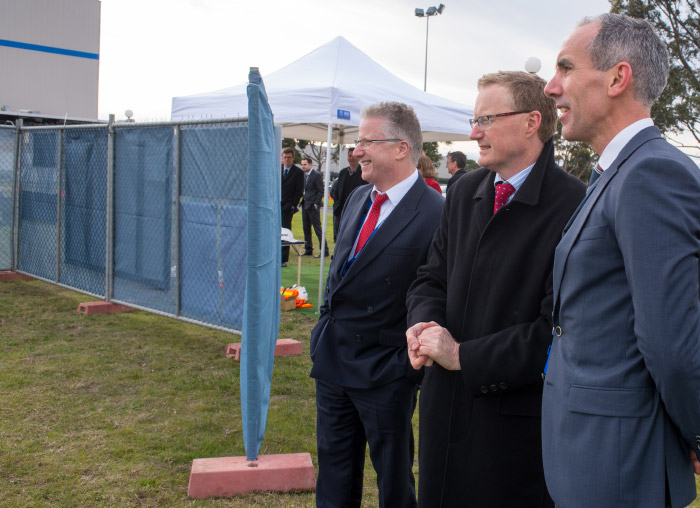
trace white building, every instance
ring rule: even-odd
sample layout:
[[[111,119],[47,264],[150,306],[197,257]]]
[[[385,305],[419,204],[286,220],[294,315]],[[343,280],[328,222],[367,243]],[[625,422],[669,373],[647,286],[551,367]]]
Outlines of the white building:
[[[75,118],[96,119],[98,110],[98,80],[101,1],[97,0],[0,0],[0,66],[2,73],[0,84],[0,110],[7,112],[37,112],[43,115],[67,116]]]

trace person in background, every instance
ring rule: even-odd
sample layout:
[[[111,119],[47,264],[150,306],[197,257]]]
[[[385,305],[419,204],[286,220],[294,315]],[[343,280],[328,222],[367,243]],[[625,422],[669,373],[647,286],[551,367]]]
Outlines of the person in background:
[[[281,186],[281,226],[291,230],[292,226],[292,219],[298,208],[299,203],[304,193],[304,173],[298,166],[294,165],[295,152],[292,148],[286,147],[282,151]],[[282,247],[282,267],[287,266],[290,246]]]
[[[564,42],[557,58],[556,71],[544,91],[557,102],[564,139],[588,143],[600,157],[597,170],[593,172],[586,199],[566,228],[555,254],[553,277],[553,311],[554,338],[545,379],[542,410],[543,461],[547,485],[556,505],[574,508],[626,506],[638,508],[686,507],[696,496],[695,472],[700,472],[697,456],[700,451],[700,267],[700,170],[690,158],[664,140],[651,118],[651,107],[665,87],[670,65],[666,46],[648,21],[615,14],[583,19]]]
[[[356,189],[347,200],[341,220],[335,252],[330,266],[325,295],[318,322],[311,334],[310,350],[313,363],[311,375],[316,381],[318,470],[316,494],[317,507],[360,507],[362,497],[364,465],[367,445],[377,477],[379,493],[378,505],[382,508],[404,508],[417,506],[412,468],[414,455],[412,422],[420,373],[410,368],[406,347],[406,292],[419,266],[425,262],[432,236],[439,222],[444,199],[428,188],[416,170],[422,144],[421,127],[413,109],[404,104],[389,101],[363,109],[354,155],[362,163],[362,177],[371,184]]]
[[[461,177],[466,174],[465,168],[467,159],[464,153],[460,151],[447,153],[446,162],[446,166],[451,176],[447,183],[447,190]]]
[[[430,187],[437,191],[442,195],[442,190],[439,184],[435,179],[437,175],[436,171],[432,162],[430,158],[426,154],[421,154],[418,163],[417,168],[420,174],[424,179],[426,183]]]
[[[304,238],[305,242],[305,250],[301,255],[313,255],[313,244],[312,227],[318,239],[319,245],[319,253],[316,257],[320,257],[322,241],[322,231],[320,219],[320,211],[323,205],[323,199],[324,195],[323,190],[323,178],[320,173],[313,170],[313,163],[311,157],[303,157],[301,162],[304,173],[305,182],[303,198],[301,203]],[[325,249],[325,256],[329,256],[329,250],[326,242]]]
[[[354,147],[349,148],[347,157],[349,165],[341,170],[338,177],[333,183],[330,190],[330,195],[333,200],[333,229],[334,241],[337,241],[337,235],[341,220],[341,214],[345,203],[349,195],[354,189],[367,183],[362,177],[362,170],[358,161],[354,154]]]
[[[440,226],[434,237],[428,263],[420,268],[407,297],[409,357],[414,368],[426,370],[421,389],[419,423],[419,504],[421,508],[467,506],[497,508],[541,508],[554,506],[546,490],[541,455],[540,412],[545,351],[551,342],[552,259],[563,228],[585,193],[585,185],[555,165],[553,138],[557,121],[555,103],[544,95],[545,80],[525,72],[497,72],[480,78],[470,138],[479,144],[481,168],[460,177],[448,193]]]

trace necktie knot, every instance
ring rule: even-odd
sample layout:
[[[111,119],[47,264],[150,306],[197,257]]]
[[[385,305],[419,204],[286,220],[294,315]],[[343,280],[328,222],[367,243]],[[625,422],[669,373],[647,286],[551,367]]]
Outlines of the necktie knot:
[[[495,187],[494,214],[503,206],[507,203],[511,195],[515,192],[515,188],[509,183],[505,182],[498,182]]]
[[[591,176],[589,182],[589,187],[594,184],[596,180],[602,175],[604,171],[602,167],[598,164],[595,169],[591,172]]]
[[[388,194],[376,194],[375,198],[367,218],[361,230],[359,235],[355,252],[355,255],[361,251],[367,241],[371,236],[376,226],[380,213],[381,206],[388,198]]]

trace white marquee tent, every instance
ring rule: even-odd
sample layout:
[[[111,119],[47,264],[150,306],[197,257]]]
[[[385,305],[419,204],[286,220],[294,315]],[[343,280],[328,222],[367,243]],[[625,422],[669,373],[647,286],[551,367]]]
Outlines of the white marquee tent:
[[[391,100],[407,103],[414,108],[422,126],[425,141],[450,141],[467,140],[470,128],[468,122],[474,109],[425,92],[396,77],[342,37],[338,37],[283,68],[264,77],[269,103],[274,115],[275,124],[282,125],[284,137],[321,141],[328,140],[328,131],[332,129],[332,143],[351,143],[357,132],[361,108],[379,102]],[[189,96],[172,98],[172,120],[182,120],[204,118],[230,118],[247,115],[246,83],[221,90]]]

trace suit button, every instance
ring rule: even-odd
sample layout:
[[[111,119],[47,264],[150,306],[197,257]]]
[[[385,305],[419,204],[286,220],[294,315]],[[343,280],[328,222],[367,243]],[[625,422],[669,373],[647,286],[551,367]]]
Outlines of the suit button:
[[[561,337],[562,333],[563,333],[561,327],[559,326],[557,326],[553,328],[553,334],[557,336],[557,337]]]
[[[367,308],[367,312],[371,314],[372,312],[373,314],[374,310],[373,306],[368,306]]]
[[[506,382],[501,382],[499,385],[500,389],[505,390],[506,390],[508,386]]]
[[[385,280],[385,282],[387,285],[391,285],[392,283],[391,278],[387,277]]]
[[[498,389],[498,388],[495,384],[491,384],[493,385],[489,385],[491,386],[489,387],[492,392],[496,392]]]
[[[482,386],[480,389],[481,393],[485,394],[488,393],[488,388],[486,386]]]
[[[357,342],[361,342],[362,340],[362,336],[360,335],[356,335],[355,337],[355,341]]]

